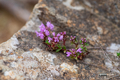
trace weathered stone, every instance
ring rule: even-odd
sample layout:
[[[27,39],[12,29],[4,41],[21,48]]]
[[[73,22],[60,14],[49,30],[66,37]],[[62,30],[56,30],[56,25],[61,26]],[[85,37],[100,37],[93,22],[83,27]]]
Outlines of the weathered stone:
[[[13,37],[6,42],[2,43],[0,46],[0,76],[1,80],[28,80],[26,79],[35,80],[101,80],[110,79],[117,80],[117,77],[113,77],[120,74],[119,67],[120,69],[120,59],[114,55],[116,51],[109,51],[111,50],[104,51],[100,49],[92,50],[90,50],[91,53],[84,59],[80,61],[78,61],[72,60],[66,57],[66,55],[61,52],[57,53],[52,51],[47,51],[47,46],[43,44],[41,40],[36,36],[35,31],[39,30],[39,26],[43,21],[44,25],[47,21],[51,21],[55,26],[55,32],[66,31],[68,36],[73,35],[77,36],[78,39],[83,38],[83,37],[88,38],[89,44],[90,42],[90,47],[100,47],[100,46],[105,48],[110,49],[116,45],[114,44],[118,45],[116,50],[119,49],[120,39],[119,34],[120,36],[120,29],[112,23],[109,21],[99,14],[94,13],[88,9],[92,7],[92,3],[85,2],[81,2],[85,5],[89,6],[88,8],[82,5],[79,5],[76,1],[78,0],[74,0],[72,1],[78,4],[76,5],[78,6],[74,6],[69,3],[73,0],[67,0],[66,1],[62,0],[39,0],[39,1],[34,8],[29,20],[23,28],[13,35]],[[107,76],[100,76],[100,74],[107,74]],[[68,43],[67,46],[68,48],[72,48],[71,47]]]
[[[71,5],[72,3],[72,6],[76,6],[76,5],[80,6],[80,5],[85,7],[87,9],[91,10],[96,14],[101,15],[99,16],[104,16],[105,19],[107,19],[112,23],[119,27],[120,27],[120,17],[119,19],[120,15],[120,1],[118,0],[69,0],[67,1],[72,1]]]

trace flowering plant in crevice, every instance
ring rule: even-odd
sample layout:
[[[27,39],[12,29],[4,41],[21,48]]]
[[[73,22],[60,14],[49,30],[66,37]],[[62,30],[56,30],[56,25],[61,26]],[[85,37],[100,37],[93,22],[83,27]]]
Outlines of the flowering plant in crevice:
[[[70,57],[72,59],[77,59],[75,60],[82,59],[87,55],[89,54],[89,52],[86,47],[87,46],[88,46],[86,39],[87,38],[82,38],[79,42],[76,37],[77,36],[71,36],[69,40],[70,40],[71,45],[75,45],[75,48],[71,49],[67,49],[66,46],[65,42],[68,40],[66,35],[66,31],[61,32],[56,34],[54,31],[54,26],[51,22],[47,22],[46,27],[43,23],[39,26],[40,30],[41,31],[37,31],[35,32],[37,36],[38,37],[43,40],[43,41],[49,48],[49,49],[57,52],[62,51],[65,53],[66,53],[67,57]],[[80,47],[78,46],[80,42],[81,46]]]

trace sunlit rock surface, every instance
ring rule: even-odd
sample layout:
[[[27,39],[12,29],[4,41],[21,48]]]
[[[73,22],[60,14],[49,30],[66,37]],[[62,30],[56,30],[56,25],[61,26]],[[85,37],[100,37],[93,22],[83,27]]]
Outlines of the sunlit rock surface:
[[[81,2],[78,1],[80,0],[39,0],[39,3],[35,5],[35,6],[32,13],[31,14],[29,21],[27,21],[25,26],[11,37],[8,41],[1,44],[0,45],[0,80],[109,80],[107,79],[114,80],[119,80],[120,71],[120,58],[117,57],[115,52],[119,51],[120,37],[119,39],[120,31],[118,25],[116,25],[99,12],[99,14],[92,11],[94,5],[93,4],[90,0],[85,0]],[[58,53],[51,51],[47,51],[47,46],[43,44],[41,40],[37,37],[36,36],[35,31],[40,29],[39,28],[40,23],[46,23],[47,21],[51,21],[55,26],[55,32],[66,31],[68,36],[73,35],[77,36],[78,39],[83,38],[88,38],[88,41],[90,45],[88,48],[91,53],[85,58],[83,60],[79,61],[72,60],[66,57],[66,54],[62,53],[63,52]],[[68,43],[66,47],[71,47]],[[90,47],[95,47],[95,49],[90,49]],[[98,1],[96,4],[100,4]],[[100,47],[101,48],[96,48],[96,47]],[[113,49],[112,51],[110,50]]]

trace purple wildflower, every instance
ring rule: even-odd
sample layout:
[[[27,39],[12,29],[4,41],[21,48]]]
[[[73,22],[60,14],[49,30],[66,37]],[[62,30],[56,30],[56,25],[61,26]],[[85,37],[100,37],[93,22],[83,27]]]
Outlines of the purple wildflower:
[[[60,34],[62,35],[66,35],[66,31],[62,32]]]
[[[44,31],[47,37],[49,34],[50,34],[48,30],[44,30]]]
[[[83,41],[83,38],[80,39]]]
[[[82,50],[83,49],[79,48],[76,52],[82,53],[81,49]]]
[[[40,32],[43,32],[47,29],[43,27],[41,29],[40,27]]]
[[[59,41],[58,37],[54,37],[54,42],[59,42]]]
[[[39,26],[40,30],[41,28],[45,28],[45,25],[43,23]]]
[[[50,43],[52,39],[53,38],[48,37],[48,42]]]
[[[76,50],[74,49],[70,49],[68,50],[74,54],[76,53]]]
[[[63,40],[63,35],[61,35],[59,39],[62,40]]]
[[[76,50],[74,49],[72,49],[73,54],[77,53],[76,52]]]
[[[43,33],[39,33],[40,38],[43,39],[44,39],[44,34]]]
[[[58,33],[57,36],[58,37],[61,35]]]
[[[76,36],[72,37],[74,36],[71,36],[70,41],[71,41],[75,40]]]
[[[52,24],[48,21],[47,24],[46,24],[49,29],[52,30],[54,29],[54,25]]]
[[[53,30],[54,30],[54,25],[52,23],[50,29]]]
[[[64,31],[63,34],[66,35],[66,31]]]
[[[84,38],[80,39],[85,42],[86,42],[86,38],[82,39]]]
[[[53,32],[52,35],[55,36],[55,32]]]
[[[50,28],[50,24],[52,24],[48,21],[46,25],[47,25],[48,28]]]
[[[84,42],[86,42],[86,38],[84,38]]]
[[[82,39],[84,38],[80,39],[82,40],[82,44],[84,44],[86,42],[86,38]]]
[[[39,34],[36,30],[35,32],[38,38]]]
[[[72,53],[70,52],[66,52],[68,58]]]

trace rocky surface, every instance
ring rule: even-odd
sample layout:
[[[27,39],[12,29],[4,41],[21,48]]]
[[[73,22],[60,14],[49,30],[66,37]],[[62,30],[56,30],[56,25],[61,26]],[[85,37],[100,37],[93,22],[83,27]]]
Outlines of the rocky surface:
[[[13,35],[13,37],[6,42],[1,44],[0,47],[0,79],[3,80],[117,80],[119,79],[120,71],[120,59],[116,55],[116,50],[120,50],[120,30],[118,24],[116,24],[109,19],[104,16],[108,16],[106,11],[104,15],[100,12],[95,13],[95,12],[91,10],[93,5],[91,1],[90,0],[86,0],[81,2],[78,0],[39,0],[39,1],[34,8],[29,20],[23,28]],[[45,23],[50,20],[55,26],[55,31],[58,32],[63,31],[67,31],[67,35],[73,35],[77,36],[78,39],[83,38],[83,37],[88,38],[90,45],[89,49],[91,52],[86,58],[80,61],[78,61],[72,60],[66,57],[66,54],[61,53],[63,52],[57,53],[47,50],[47,46],[43,44],[41,40],[37,37],[36,38],[35,30],[39,30],[39,26],[42,22]],[[103,49],[95,48],[97,49],[90,49],[90,47],[100,47]],[[97,10],[99,5],[96,5],[95,9]],[[116,12],[115,14],[120,14]],[[68,47],[71,45],[67,45]],[[99,4],[99,2],[96,3]],[[107,1],[102,1],[105,2]]]

